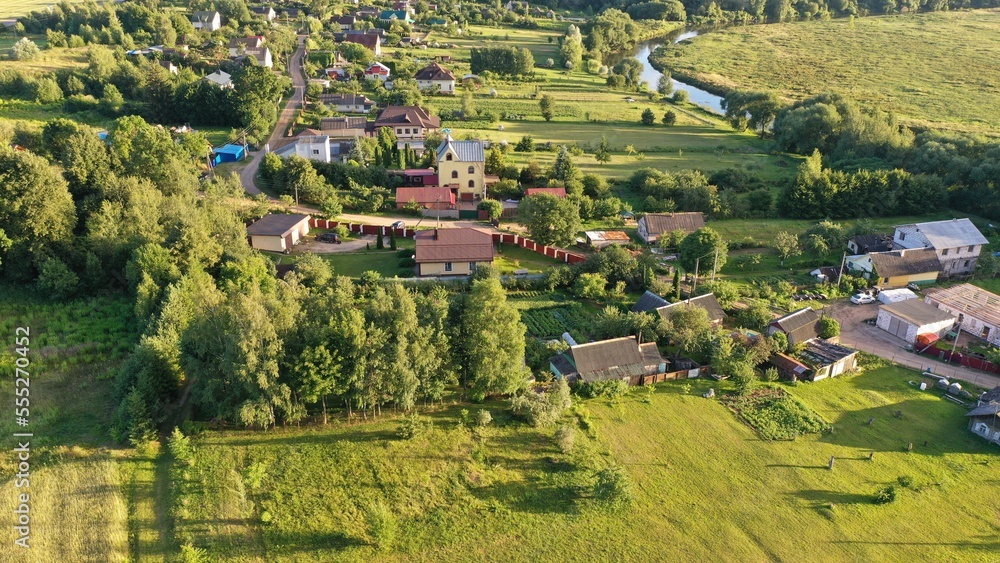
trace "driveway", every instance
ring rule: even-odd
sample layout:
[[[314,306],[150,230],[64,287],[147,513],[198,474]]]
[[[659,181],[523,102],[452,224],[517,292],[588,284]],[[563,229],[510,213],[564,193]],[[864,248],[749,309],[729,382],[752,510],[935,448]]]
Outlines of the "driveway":
[[[314,239],[308,242],[301,243],[295,247],[295,253],[302,253],[306,252],[310,253],[323,254],[348,253],[363,249],[369,244],[373,247],[377,244],[376,236],[372,235],[366,235],[354,240],[343,242],[339,244],[318,242]]]
[[[854,305],[845,299],[832,303],[825,311],[840,323],[841,327],[840,341],[847,346],[877,355],[898,364],[921,370],[929,369],[939,375],[972,383],[980,387],[991,388],[1000,385],[1000,377],[961,366],[944,363],[906,350],[907,342],[873,325],[866,324],[863,320],[878,316],[878,303],[863,305]]]
[[[303,104],[306,86],[306,81],[302,71],[302,62],[305,50],[304,42],[307,36],[298,35],[298,47],[292,56],[288,70],[292,78],[294,88],[294,92],[279,117],[274,130],[267,141],[272,146],[283,138],[294,118],[296,112]],[[251,195],[261,194],[261,190],[256,186],[255,181],[256,174],[265,152],[261,150],[249,155],[253,157],[249,163],[240,173],[240,178],[246,192]]]

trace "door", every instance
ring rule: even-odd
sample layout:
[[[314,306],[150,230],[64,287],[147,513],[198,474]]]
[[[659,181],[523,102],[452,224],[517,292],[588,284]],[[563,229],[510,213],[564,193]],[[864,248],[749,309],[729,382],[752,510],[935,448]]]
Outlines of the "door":
[[[891,334],[896,335],[900,324],[901,324],[898,318],[894,317],[891,317],[890,322],[888,326],[888,332]]]

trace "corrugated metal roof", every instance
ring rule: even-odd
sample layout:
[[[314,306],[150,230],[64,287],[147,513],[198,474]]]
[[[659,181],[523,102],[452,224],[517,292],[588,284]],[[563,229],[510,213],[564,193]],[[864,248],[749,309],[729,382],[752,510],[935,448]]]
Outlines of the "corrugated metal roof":
[[[908,237],[912,233],[917,234],[932,247],[939,250],[943,249],[974,245],[983,245],[989,242],[968,218],[959,218],[951,220],[911,224],[896,227],[897,230],[907,233]],[[902,245],[909,247],[908,240],[903,239]]]
[[[397,203],[407,203],[411,201],[422,204],[443,203],[449,203],[454,204],[456,201],[455,195],[450,188],[444,187],[400,187],[396,189],[395,196]]]
[[[588,240],[593,241],[618,241],[629,242],[630,240],[629,236],[624,231],[585,231],[585,234]]]
[[[674,213],[668,214],[648,213],[638,220],[646,225],[646,230],[649,235],[656,235],[677,230],[682,230],[686,232],[691,233],[700,228],[705,226],[704,217],[702,213],[698,212],[687,212],[683,213]]]
[[[918,327],[950,320],[954,321],[955,317],[948,313],[924,302],[916,299],[911,299],[881,306],[880,309]]]
[[[868,254],[877,274],[884,278],[939,272],[943,269],[935,250],[911,249],[886,252],[873,252]]]
[[[705,309],[708,314],[709,320],[713,322],[721,321],[727,316],[713,293],[703,295],[699,296],[663,306],[658,308],[657,311],[662,317],[666,318],[673,307],[692,306]]]
[[[932,302],[937,302],[961,311],[967,316],[975,318],[994,326],[1000,326],[1000,296],[970,284],[961,284],[945,289],[934,288],[927,291],[927,299]]]
[[[670,304],[665,299],[647,290],[632,307],[630,311],[637,312],[644,312],[653,311]]]
[[[634,336],[629,336],[573,346],[570,350],[575,364],[580,375],[584,381],[594,381],[604,379],[642,375],[646,373],[646,356],[652,356],[651,352],[643,353]],[[652,365],[662,363],[656,360]]]
[[[469,140],[457,141],[453,139],[449,135],[438,149],[437,156],[437,160],[439,163],[445,160],[445,155],[450,151],[454,156],[454,160],[460,162],[484,162],[485,156],[483,142],[479,140]]]
[[[966,417],[995,416],[1000,415],[1000,404],[987,404],[985,405],[980,405],[965,415]]]
[[[567,195],[564,187],[546,187],[544,188],[529,188],[525,190],[525,196],[528,197],[538,194],[545,193],[558,197],[566,197]]]
[[[772,321],[768,326],[775,326],[787,335],[790,344],[794,344],[807,341],[818,336],[819,332],[818,324],[820,317],[811,307],[805,307],[796,311]]]

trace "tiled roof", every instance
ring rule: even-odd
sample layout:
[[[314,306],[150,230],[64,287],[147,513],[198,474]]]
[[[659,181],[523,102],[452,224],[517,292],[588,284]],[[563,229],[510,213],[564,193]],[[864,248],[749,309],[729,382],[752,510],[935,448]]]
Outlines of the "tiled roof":
[[[367,124],[367,119],[363,117],[339,116],[341,117],[334,117],[322,118],[320,122],[320,128],[324,131],[344,130],[355,129],[364,129]]]
[[[704,217],[702,213],[698,212],[685,212],[683,213],[672,213],[668,214],[652,213],[645,214],[640,220],[645,222],[647,233],[650,235],[657,235],[672,232],[676,230],[682,230],[688,233],[691,233],[705,226]]]
[[[263,217],[248,227],[247,230],[248,235],[267,236],[285,236],[293,230],[304,220],[308,220],[310,216],[301,214],[270,214]]]
[[[541,193],[546,193],[558,197],[567,197],[566,190],[564,187],[544,187],[542,188],[527,188],[525,191],[525,197],[529,197]]]
[[[407,203],[411,201],[422,204],[445,203],[449,203],[453,204],[456,202],[455,195],[450,188],[444,187],[398,187],[395,192],[396,202]]]
[[[433,230],[419,231],[415,236],[415,259],[416,263],[439,262],[487,262],[493,260],[494,252],[492,235],[488,232],[473,228],[442,228]]]
[[[444,81],[454,81],[456,76],[436,62],[418,71],[415,75],[415,80]]]
[[[886,252],[878,252],[868,253],[877,274],[881,277],[886,278],[936,272],[940,272],[942,268],[939,258],[934,250],[915,249],[911,250],[901,250]]]
[[[378,117],[375,123],[376,127],[395,125],[416,125],[430,129],[436,129],[440,127],[440,118],[428,114],[424,109],[417,106],[387,106]]]
[[[342,41],[360,44],[373,51],[381,45],[381,38],[376,34],[347,34]]]
[[[328,94],[320,94],[319,100],[325,104],[330,105],[339,105],[343,104],[350,105],[372,105],[375,103],[364,95],[350,94]]]
[[[474,140],[455,141],[449,135],[439,147],[437,153],[437,159],[439,163],[445,160],[445,156],[450,150],[455,156],[455,160],[459,162],[484,162],[485,158],[485,154],[482,141]]]
[[[988,241],[969,219],[965,218],[906,225],[895,227],[899,231],[905,232],[909,237],[911,232],[919,236],[918,240],[923,239],[932,247],[938,250],[957,247],[988,244]],[[911,247],[908,243],[910,241],[905,239],[900,243],[904,246]]]
[[[922,326],[956,319],[953,315],[926,303],[918,299],[910,299],[880,306],[880,310],[885,311],[908,322],[917,326]]]

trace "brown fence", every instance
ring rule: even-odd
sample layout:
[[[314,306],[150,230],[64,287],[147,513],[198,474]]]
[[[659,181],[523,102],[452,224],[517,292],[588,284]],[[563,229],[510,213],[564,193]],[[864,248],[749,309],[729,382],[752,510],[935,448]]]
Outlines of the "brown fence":
[[[683,370],[651,375],[641,376],[641,380],[634,382],[629,382],[633,385],[641,384],[642,385],[648,385],[670,380],[687,379],[697,377],[706,376],[711,374],[711,366],[701,366],[690,370]]]
[[[539,244],[532,240],[518,235],[506,233],[492,233],[494,243],[513,244],[565,263],[574,264],[581,262],[587,259],[584,255],[549,246]],[[393,228],[389,226],[368,225],[359,223],[341,222],[315,218],[310,218],[309,224],[311,228],[332,229],[340,225],[345,226],[349,232],[367,235],[387,235],[393,230],[397,237],[414,238],[416,230],[408,228]]]
[[[958,352],[954,352],[946,350],[941,350],[933,346],[920,353],[925,355],[937,357],[948,363],[957,364],[974,369],[992,373],[1000,373],[1000,367],[986,360]]]

